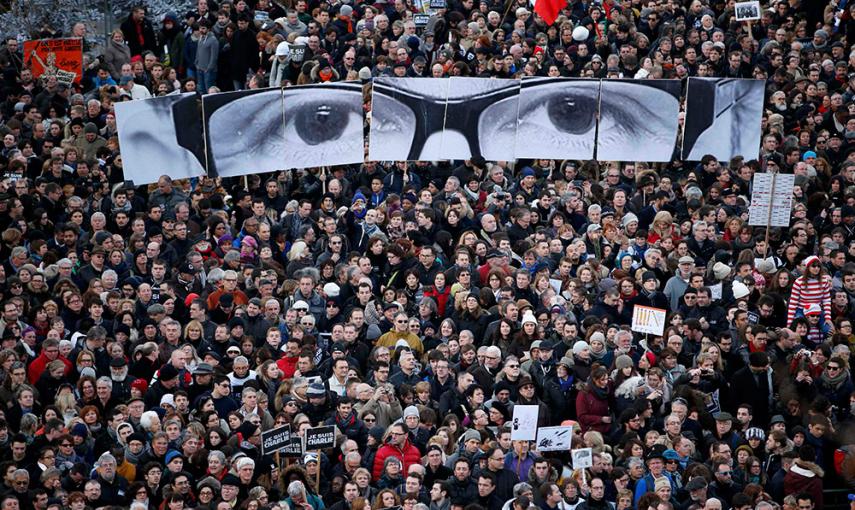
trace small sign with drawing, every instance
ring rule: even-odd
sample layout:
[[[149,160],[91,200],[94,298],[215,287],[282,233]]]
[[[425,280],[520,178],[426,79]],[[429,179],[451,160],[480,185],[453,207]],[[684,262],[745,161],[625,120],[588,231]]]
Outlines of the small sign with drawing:
[[[556,426],[552,427],[542,427],[537,430],[536,450],[541,452],[548,451],[569,451],[571,448],[572,434],[573,436],[572,426]]]
[[[634,305],[633,312],[631,330],[635,332],[658,335],[662,335],[664,331],[667,310],[638,305]]]

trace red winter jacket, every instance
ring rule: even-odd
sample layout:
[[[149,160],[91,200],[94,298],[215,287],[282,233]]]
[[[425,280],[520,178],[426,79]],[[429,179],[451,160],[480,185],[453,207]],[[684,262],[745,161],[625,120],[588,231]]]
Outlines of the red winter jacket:
[[[298,356],[290,357],[286,354],[276,361],[278,367],[283,373],[283,378],[291,378],[293,377],[297,367]]]
[[[610,431],[611,424],[603,423],[602,416],[610,416],[609,404],[608,400],[602,400],[596,397],[592,391],[586,389],[579,392],[576,399],[576,404],[577,418],[583,433],[593,429],[605,435]]]
[[[804,492],[813,496],[814,508],[823,508],[823,480],[824,473],[822,469],[814,463],[803,461],[799,459],[793,465],[784,477],[784,495],[795,495]]]
[[[372,476],[375,481],[380,479],[384,472],[384,465],[387,458],[391,457],[395,457],[402,461],[403,465],[402,473],[407,473],[410,465],[421,464],[421,455],[417,447],[412,444],[408,437],[402,449],[388,442],[377,451],[374,461]]]
[[[30,363],[27,373],[30,384],[35,385],[46,368],[47,364],[51,362],[43,351],[39,356]],[[56,359],[62,362],[65,366],[64,376],[68,376],[73,369],[73,365],[69,360],[59,354]]]

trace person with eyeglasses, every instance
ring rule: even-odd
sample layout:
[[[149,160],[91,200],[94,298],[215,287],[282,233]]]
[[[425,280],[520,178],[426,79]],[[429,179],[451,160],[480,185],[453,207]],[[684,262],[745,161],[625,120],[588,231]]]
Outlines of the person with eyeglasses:
[[[125,503],[125,495],[128,488],[128,481],[116,473],[117,463],[116,459],[109,452],[105,452],[99,457],[96,465],[97,475],[93,480],[99,484],[100,488],[100,495],[99,499],[103,504],[114,505],[120,505]]]
[[[230,412],[238,410],[239,406],[235,400],[231,398],[232,388],[230,377],[223,375],[214,375],[211,397],[218,415],[221,416],[227,416]]]
[[[375,481],[379,480],[384,471],[387,458],[394,457],[402,462],[403,468],[401,472],[407,473],[411,465],[421,463],[421,455],[417,447],[412,443],[404,425],[400,423],[396,423],[389,428],[385,442],[378,450],[374,458],[372,476]]]
[[[402,341],[413,351],[416,356],[421,357],[424,351],[424,347],[420,338],[409,330],[409,318],[405,312],[399,312],[394,315],[392,330],[380,336],[375,343],[376,346],[382,346],[391,349],[397,348],[399,343]]]
[[[12,300],[7,300],[3,306],[3,310],[2,317],[0,317],[0,335],[2,335],[6,332],[6,328],[13,324],[17,325],[18,329],[22,331],[29,326],[19,318],[21,313],[16,303]]]
[[[736,481],[733,476],[733,469],[729,461],[721,459],[713,461],[712,468],[714,479],[709,485],[708,489],[708,493],[711,498],[716,498],[725,501],[732,501],[734,496],[743,491],[743,486]]]
[[[822,373],[816,382],[816,386],[820,394],[827,398],[832,406],[834,406],[837,417],[849,416],[848,412],[850,409],[850,396],[855,390],[848,367],[848,363],[840,356],[833,356],[828,360]]]

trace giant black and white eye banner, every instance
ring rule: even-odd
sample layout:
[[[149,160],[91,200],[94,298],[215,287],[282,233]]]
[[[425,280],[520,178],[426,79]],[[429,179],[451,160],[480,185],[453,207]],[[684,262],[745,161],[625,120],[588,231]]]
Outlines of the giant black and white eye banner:
[[[186,93],[141,100],[120,102],[115,104],[116,123],[123,163],[124,174],[138,185],[156,182],[160,176],[166,174],[176,179],[206,175],[205,169],[197,156],[201,154],[202,140],[196,94]]]
[[[284,103],[281,88],[240,91],[206,95],[202,98],[208,153],[208,168],[210,172],[221,177],[231,177],[277,170],[284,167],[283,151],[284,139]]]
[[[434,79],[402,78],[379,78],[374,83],[369,160],[405,160],[466,159],[475,156],[496,160],[531,159],[583,159],[667,162],[678,156],[679,118],[682,84],[679,80],[601,80],[554,78],[524,78],[516,88],[513,80],[466,78]],[[685,159],[699,160],[704,154],[713,154],[722,159],[748,154],[756,158],[760,141],[760,113],[762,109],[763,81],[710,79],[690,90],[683,155]],[[510,122],[515,110],[517,123]],[[696,104],[700,112],[692,112]]]
[[[445,159],[469,159],[478,155],[489,160],[513,160],[515,156],[514,148],[519,100],[520,81],[507,79],[488,79],[452,77],[449,84],[441,152]]]
[[[728,160],[738,155],[747,159],[756,159],[759,155],[765,81],[758,80],[700,78],[688,78],[686,112],[682,151],[682,158],[691,161],[698,161],[705,155],[710,154],[721,160]]]
[[[369,160],[425,160],[442,159],[441,152],[442,140],[446,111],[446,105],[450,80],[439,78],[376,78],[373,83],[371,125],[369,137]]]
[[[478,156],[491,160],[514,160],[514,144],[520,81],[508,80],[453,77],[449,79],[437,78],[379,78],[374,81],[369,151],[369,160],[435,160],[468,159]]]
[[[359,163],[363,161],[362,101],[361,86],[357,84],[335,84],[253,90],[203,96],[205,130],[209,151],[208,170],[224,178],[291,168],[298,168]]]
[[[363,163],[364,159],[363,102],[362,87],[360,83],[328,83],[330,84],[313,85],[283,88],[285,110],[284,121],[284,158],[287,168],[304,168]]]
[[[524,78],[521,84],[515,139],[515,155],[512,159],[593,159],[595,146],[600,88],[600,80],[564,78]]]
[[[596,156],[598,160],[615,161],[634,161],[667,162],[672,160],[678,136],[681,87],[681,82],[673,80],[603,80],[601,84]]]
[[[469,159],[478,156],[488,160],[561,159],[664,162],[680,155],[693,162],[709,153],[724,161],[738,155],[751,160],[759,155],[764,82],[756,80],[689,78],[682,149],[675,152],[682,85],[678,80],[613,80],[546,78],[515,80],[453,77],[449,78],[379,78],[374,80],[368,157],[369,161]],[[233,92],[198,96],[191,93],[116,104],[117,123],[126,174],[140,184],[154,182],[162,173],[177,178],[207,175],[229,177],[287,169],[363,163],[364,155],[362,85],[350,82]]]

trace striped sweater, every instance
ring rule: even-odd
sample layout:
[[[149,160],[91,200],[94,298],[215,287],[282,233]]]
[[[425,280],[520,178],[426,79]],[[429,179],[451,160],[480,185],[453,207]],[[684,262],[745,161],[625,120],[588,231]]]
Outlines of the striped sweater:
[[[805,282],[806,278],[800,277],[796,278],[794,283],[788,305],[787,320],[788,328],[791,324],[795,317],[797,309],[801,309],[803,314],[811,304],[818,304],[822,309],[825,323],[831,323],[831,300],[832,280],[830,276],[824,275],[821,280],[813,279],[809,279]]]

